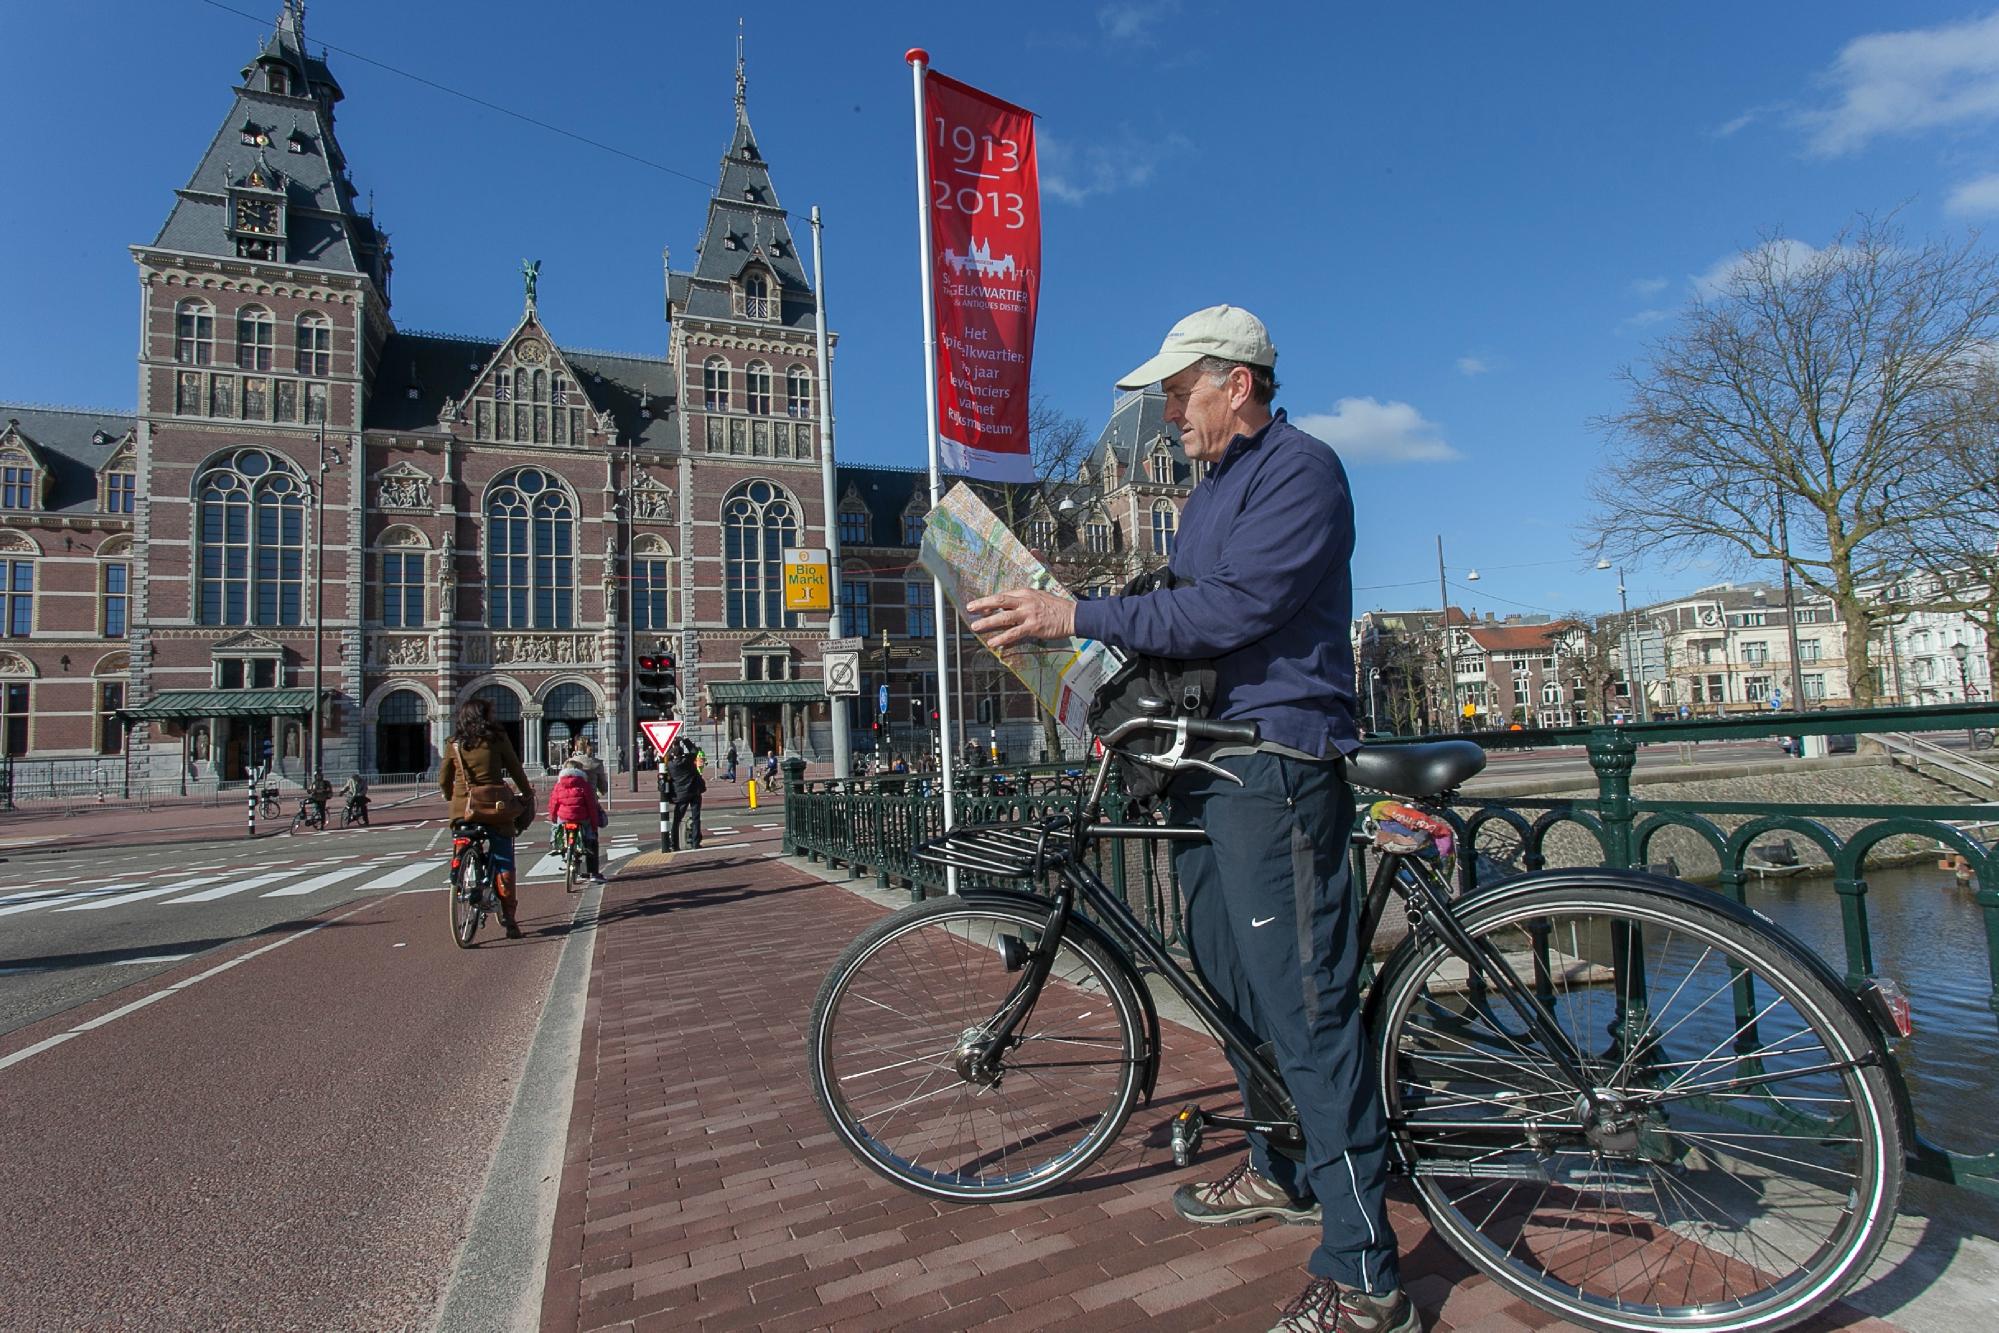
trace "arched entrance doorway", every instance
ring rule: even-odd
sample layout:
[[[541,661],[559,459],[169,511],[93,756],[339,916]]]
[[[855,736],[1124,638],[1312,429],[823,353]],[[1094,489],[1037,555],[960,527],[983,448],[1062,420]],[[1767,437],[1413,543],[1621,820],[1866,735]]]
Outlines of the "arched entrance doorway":
[[[596,741],[598,737],[598,711],[595,699],[584,686],[572,682],[555,686],[544,699],[541,729],[543,762],[550,771],[558,769],[567,755],[571,741],[580,735]]]
[[[521,697],[507,685],[489,684],[475,693],[472,698],[484,700],[489,704],[494,722],[507,734],[517,754],[525,753]]]
[[[386,696],[380,703],[376,730],[375,763],[379,775],[419,775],[431,766],[430,731],[430,708],[428,702],[414,690],[398,689]]]

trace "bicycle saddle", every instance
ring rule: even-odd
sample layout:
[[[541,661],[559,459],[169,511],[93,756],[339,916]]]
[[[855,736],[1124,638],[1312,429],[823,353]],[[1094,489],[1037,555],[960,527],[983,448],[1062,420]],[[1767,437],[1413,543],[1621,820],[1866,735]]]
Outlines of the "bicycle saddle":
[[[1367,746],[1347,759],[1347,774],[1355,785],[1396,795],[1427,798],[1452,789],[1482,770],[1486,761],[1485,751],[1475,743],[1463,740],[1445,740],[1427,743]]]

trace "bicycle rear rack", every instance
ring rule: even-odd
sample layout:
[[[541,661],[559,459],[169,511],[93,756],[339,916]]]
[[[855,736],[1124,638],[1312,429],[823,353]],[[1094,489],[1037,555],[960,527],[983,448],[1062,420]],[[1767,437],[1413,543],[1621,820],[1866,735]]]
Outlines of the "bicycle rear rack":
[[[931,865],[954,868],[964,872],[1006,878],[1035,878],[1067,859],[1067,817],[1059,816],[1033,824],[999,823],[960,825],[937,837],[923,841],[913,849],[917,859]]]

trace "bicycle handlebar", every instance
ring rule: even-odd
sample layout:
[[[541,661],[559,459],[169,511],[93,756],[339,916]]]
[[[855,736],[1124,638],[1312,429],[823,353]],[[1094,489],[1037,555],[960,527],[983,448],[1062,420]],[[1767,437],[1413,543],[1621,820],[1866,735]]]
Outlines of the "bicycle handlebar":
[[[1141,717],[1128,720],[1100,737],[1106,748],[1114,748],[1138,732],[1149,730],[1180,732],[1189,740],[1214,742],[1225,744],[1255,745],[1260,742],[1260,730],[1254,721],[1234,722],[1178,716]]]

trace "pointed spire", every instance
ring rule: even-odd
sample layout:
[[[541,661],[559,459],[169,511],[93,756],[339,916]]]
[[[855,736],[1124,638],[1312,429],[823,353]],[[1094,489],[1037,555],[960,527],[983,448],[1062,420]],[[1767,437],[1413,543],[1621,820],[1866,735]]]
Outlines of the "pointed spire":
[[[738,120],[744,119],[746,112],[746,77],[744,53],[744,21],[739,17],[739,29],[737,43],[737,55],[735,73],[735,83],[734,104]]]

